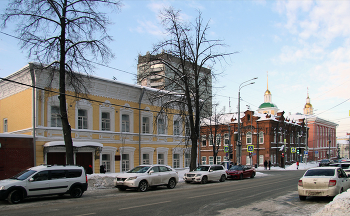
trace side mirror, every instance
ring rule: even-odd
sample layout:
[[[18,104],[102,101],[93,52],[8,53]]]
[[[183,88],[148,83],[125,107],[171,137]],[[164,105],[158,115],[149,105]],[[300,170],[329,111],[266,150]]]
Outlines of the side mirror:
[[[149,172],[150,176],[153,172],[154,174],[154,170],[152,170]]]
[[[212,168],[211,170],[210,168],[209,172],[213,172]]]
[[[31,178],[27,181],[32,182],[35,180],[32,178]]]

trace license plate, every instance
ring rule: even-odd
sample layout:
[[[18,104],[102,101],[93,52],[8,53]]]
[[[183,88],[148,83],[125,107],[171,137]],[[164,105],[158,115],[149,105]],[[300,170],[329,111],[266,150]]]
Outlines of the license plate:
[[[316,196],[321,194],[321,192],[309,192],[308,195],[311,196]]]

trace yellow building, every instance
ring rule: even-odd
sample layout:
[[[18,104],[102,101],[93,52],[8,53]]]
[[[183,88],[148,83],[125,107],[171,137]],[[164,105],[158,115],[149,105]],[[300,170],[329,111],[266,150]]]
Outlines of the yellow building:
[[[183,118],[178,114],[179,110],[175,109],[160,113],[160,101],[149,101],[150,95],[156,94],[159,90],[81,74],[76,74],[83,77],[84,84],[89,90],[88,95],[81,97],[76,97],[73,88],[67,86],[67,106],[69,122],[71,124],[75,163],[86,168],[91,164],[95,173],[99,171],[100,165],[105,165],[107,172],[120,172],[128,170],[140,164],[168,164],[175,168],[188,167],[190,162],[190,147],[186,141],[184,134],[185,128]],[[41,70],[38,65],[31,63],[20,70],[0,81],[0,117],[4,123],[0,125],[0,132],[5,133],[32,135],[34,140],[34,164],[65,164],[65,151],[59,111],[57,70],[51,80],[52,74],[47,70]],[[32,84],[37,88],[31,88]]]

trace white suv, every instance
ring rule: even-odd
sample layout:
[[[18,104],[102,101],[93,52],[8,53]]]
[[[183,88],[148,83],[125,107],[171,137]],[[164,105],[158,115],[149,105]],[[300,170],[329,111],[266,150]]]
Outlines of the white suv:
[[[203,184],[207,183],[209,181],[218,181],[223,182],[226,180],[227,176],[226,172],[223,166],[221,165],[200,165],[195,169],[191,172],[185,173],[183,178],[186,183],[195,182],[199,182]]]
[[[78,198],[87,190],[88,183],[84,168],[79,166],[73,166],[69,165],[65,166],[57,165],[43,165],[39,166],[33,167],[22,172],[9,179],[1,180],[0,183],[0,200],[4,200],[7,199],[9,203],[16,204],[22,201],[25,197],[38,196],[53,195],[58,194],[56,195],[70,194],[71,197]]]
[[[137,189],[142,192],[146,191],[150,187],[154,187],[162,185],[166,185],[170,189],[174,188],[178,182],[179,177],[176,171],[172,168],[166,165],[141,165],[132,169],[125,173],[119,175],[115,178],[114,183],[115,187],[122,191],[128,188],[133,188]]]

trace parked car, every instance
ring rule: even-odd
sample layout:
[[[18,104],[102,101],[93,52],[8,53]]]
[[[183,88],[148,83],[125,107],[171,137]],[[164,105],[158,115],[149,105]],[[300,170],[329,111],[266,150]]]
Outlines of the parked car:
[[[178,174],[174,169],[169,166],[165,165],[160,165],[154,164],[156,165],[141,165],[134,168],[130,170],[125,173],[119,175],[114,179],[114,183],[115,187],[122,191],[123,191],[129,188],[133,189],[137,189],[138,191],[143,192],[147,191],[149,187],[155,187],[164,185],[171,189],[175,188],[176,184],[177,184],[179,179]]]
[[[1,180],[0,183],[0,199],[3,200],[7,199],[9,203],[14,204],[20,203],[24,198],[34,196],[59,195],[70,194],[71,197],[78,198],[87,190],[88,183],[84,168],[79,166],[43,165],[39,166],[33,167],[22,172],[9,179]]]
[[[328,166],[333,163],[334,163],[334,161],[330,159],[322,159],[319,163],[319,167]]]
[[[250,166],[238,165],[234,165],[236,166],[229,167],[231,168],[226,171],[227,175],[227,178],[235,179],[239,179],[241,180],[244,178],[254,178],[256,174],[256,172],[254,168]]]
[[[298,183],[298,192],[300,200],[305,200],[307,196],[333,197],[347,190],[350,186],[350,180],[342,168],[338,167],[334,167],[330,166],[331,167],[319,167],[308,169],[300,179]]]
[[[338,163],[330,164],[330,166],[341,167],[347,175],[350,175],[350,162],[341,162],[343,163]]]
[[[200,165],[192,171],[187,173],[185,173],[183,178],[186,183],[197,182],[199,182],[203,184],[207,183],[209,181],[217,181],[224,182],[226,179],[227,175],[223,166],[221,165]]]

